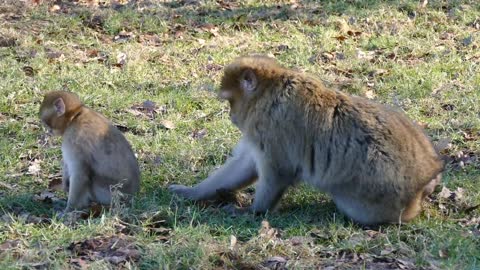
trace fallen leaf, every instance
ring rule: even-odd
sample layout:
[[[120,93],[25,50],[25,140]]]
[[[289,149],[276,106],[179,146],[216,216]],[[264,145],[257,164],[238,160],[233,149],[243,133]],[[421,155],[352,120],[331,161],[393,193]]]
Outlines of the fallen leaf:
[[[444,103],[442,105],[441,103],[441,108],[447,111],[451,111],[455,110],[456,106],[452,104]]]
[[[33,196],[34,200],[39,201],[51,203],[52,202],[55,200],[59,200],[53,192],[47,190],[43,190],[40,194],[37,194]]]
[[[191,137],[194,139],[200,139],[204,138],[207,134],[207,130],[204,128],[205,129],[196,130],[192,132]]]
[[[87,270],[89,267],[89,265],[87,261],[81,258],[70,258],[69,261],[70,264],[77,266],[76,268],[78,267],[83,270]]]
[[[63,60],[65,57],[63,53],[62,52],[51,49],[46,49],[46,57],[50,60],[55,60],[55,59],[59,60]]]
[[[222,67],[221,65],[212,63],[211,65],[210,63],[206,65],[206,70],[209,71],[219,71],[223,69],[223,65]]]
[[[276,238],[279,234],[278,230],[274,228],[272,228],[267,220],[263,220],[261,224],[261,227],[259,231],[259,236],[262,238],[267,238],[269,239]]]
[[[5,251],[9,251],[19,246],[21,242],[17,239],[13,239],[15,240],[7,240],[1,244],[0,245],[0,253],[4,252]]]
[[[367,90],[365,93],[365,97],[369,99],[375,99],[376,97],[376,95],[373,90]]]
[[[120,67],[120,68],[124,66],[126,64],[127,60],[127,55],[125,53],[121,52],[120,51],[117,55],[117,63],[115,65],[116,67]]]
[[[136,37],[135,36],[132,32],[121,31],[118,35],[116,35],[113,39],[114,42],[123,43],[128,41]]]
[[[150,100],[146,100],[140,104],[136,104],[132,106],[131,105],[131,109],[127,109],[127,111],[137,116],[143,115],[150,119],[154,119],[157,113],[166,113],[166,109],[167,108],[163,107],[159,109],[156,103]]]
[[[351,36],[357,37],[361,35],[363,33],[360,31],[356,31],[348,30],[347,33],[350,37]]]
[[[475,133],[473,130],[469,129],[467,130],[461,131],[462,134],[464,139],[467,141],[473,141],[477,140],[477,139],[480,134],[480,132]]]
[[[237,243],[237,238],[233,235],[231,235],[230,238],[230,250],[234,250]]]
[[[161,126],[169,130],[172,129],[176,128],[175,127],[174,123],[172,121],[166,120],[162,120],[160,124],[163,125]]]
[[[57,12],[61,10],[61,7],[59,5],[55,4],[53,5],[49,8],[49,12],[53,12],[53,13]]]
[[[372,51],[365,52],[359,49],[356,49],[356,55],[358,59],[361,59],[370,60],[374,58],[375,53],[376,52]]]
[[[41,170],[41,165],[40,167],[41,162],[42,161],[38,159],[34,159],[34,160],[30,162],[30,164],[28,168],[28,174],[33,175],[38,175]]]
[[[36,73],[36,72],[32,67],[28,66],[24,66],[23,68],[22,66],[22,69],[24,72],[26,76],[33,77]]]
[[[66,248],[71,251],[73,255],[79,257],[80,261],[78,260],[72,261],[77,258],[72,258],[69,262],[77,264],[87,264],[81,261],[89,261],[104,260],[114,265],[117,265],[131,261],[139,261],[141,254],[140,252],[134,243],[134,239],[122,234],[114,235],[115,236],[103,237],[103,236],[72,243]]]
[[[48,188],[49,190],[58,191],[63,191],[63,189],[62,178],[60,177],[55,177],[57,178],[53,178],[48,184]]]
[[[273,270],[284,270],[288,269],[286,267],[287,259],[284,258],[279,256],[274,256],[276,257],[271,257],[269,258],[262,264],[263,266]]]
[[[14,38],[4,37],[0,37],[0,47],[13,47],[17,45],[17,40]]]
[[[448,199],[452,201],[458,201],[463,199],[464,195],[464,189],[462,188],[458,188],[454,191],[452,191],[446,187],[444,186],[443,185],[441,192],[437,195],[441,198]]]
[[[440,258],[445,258],[443,259],[450,257],[448,256],[449,254],[448,250],[444,249],[441,249],[440,248],[439,253]]]

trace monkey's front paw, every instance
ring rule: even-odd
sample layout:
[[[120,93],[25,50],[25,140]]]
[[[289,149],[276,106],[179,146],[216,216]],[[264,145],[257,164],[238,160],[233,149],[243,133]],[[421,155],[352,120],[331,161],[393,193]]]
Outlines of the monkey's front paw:
[[[193,189],[190,187],[189,187],[182,185],[172,184],[174,185],[170,185],[168,188],[169,191],[176,194],[177,195],[185,198],[194,200],[195,199],[193,195]]]
[[[249,207],[238,207],[234,204],[228,204],[222,207],[222,209],[228,213],[233,216],[238,216],[243,215],[249,213],[250,209]]]

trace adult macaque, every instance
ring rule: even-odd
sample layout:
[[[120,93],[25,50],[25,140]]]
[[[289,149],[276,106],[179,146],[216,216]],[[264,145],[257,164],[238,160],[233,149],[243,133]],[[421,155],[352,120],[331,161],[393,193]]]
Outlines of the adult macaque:
[[[106,205],[111,203],[112,196],[111,192],[112,188],[117,188],[121,192],[131,196],[139,190],[140,176],[138,164],[130,145],[121,132],[115,127],[102,115],[85,106],[76,94],[64,91],[54,91],[46,94],[40,108],[40,117],[43,123],[57,135],[63,136],[62,148],[63,162],[63,186],[68,195],[67,205],[65,212],[87,208],[93,202]]]
[[[350,218],[364,225],[386,223],[407,222],[419,214],[423,198],[432,192],[435,186],[440,182],[443,165],[427,136],[402,113],[359,97],[354,97],[324,87],[320,81],[310,76],[283,67],[270,57],[240,57],[225,68],[219,96],[229,101],[231,121],[241,130],[243,136],[232,157],[219,169],[202,182],[195,186],[171,185],[170,190],[178,195],[195,200],[203,200],[215,198],[218,189],[232,191],[240,189],[258,180],[253,204],[247,209],[254,212],[265,212],[273,208],[287,188],[300,181],[304,181],[330,194],[337,207]]]

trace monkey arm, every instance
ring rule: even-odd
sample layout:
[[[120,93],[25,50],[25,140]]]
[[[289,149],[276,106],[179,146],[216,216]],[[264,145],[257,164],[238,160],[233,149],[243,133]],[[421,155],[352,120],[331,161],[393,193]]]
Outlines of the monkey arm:
[[[64,191],[68,193],[69,191],[69,183],[70,177],[67,164],[65,161],[62,161],[62,187]]]
[[[168,189],[172,192],[183,197],[194,200],[204,200],[215,199],[217,195],[217,190],[223,189],[229,191],[235,191],[251,184],[256,180],[257,176],[254,159],[251,153],[245,143],[241,141],[236,148],[232,157],[227,160],[225,164],[215,171],[205,180],[193,187],[189,187],[181,185],[171,185]]]
[[[88,207],[90,203],[90,191],[89,187],[91,184],[87,174],[84,173],[88,171],[86,168],[70,168],[70,174],[71,172],[70,178],[69,191],[67,205],[65,212],[67,212],[76,209],[82,209]]]

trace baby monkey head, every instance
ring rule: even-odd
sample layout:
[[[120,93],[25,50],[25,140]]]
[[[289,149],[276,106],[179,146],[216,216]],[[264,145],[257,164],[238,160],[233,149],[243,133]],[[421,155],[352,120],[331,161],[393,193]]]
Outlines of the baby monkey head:
[[[282,68],[273,58],[262,56],[248,56],[235,59],[232,63],[225,67],[220,87],[219,96],[221,99],[226,100],[230,103],[230,117],[233,123],[241,129],[243,125],[253,110],[261,104],[260,100],[264,97],[274,84],[276,76]]]
[[[75,116],[80,110],[83,105],[79,98],[76,94],[70,92],[64,91],[55,91],[45,94],[45,95],[39,111],[39,115],[42,122],[54,135],[61,136],[64,132],[68,125]]]

